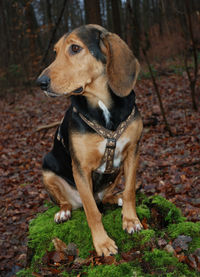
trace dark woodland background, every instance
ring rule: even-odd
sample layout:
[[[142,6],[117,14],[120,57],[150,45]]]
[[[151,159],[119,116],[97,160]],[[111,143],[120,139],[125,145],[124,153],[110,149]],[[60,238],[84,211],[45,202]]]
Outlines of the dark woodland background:
[[[0,50],[1,54],[0,61],[0,86],[8,91],[19,90],[23,86],[28,86],[32,85],[38,73],[42,67],[50,62],[53,57],[51,50],[53,45],[61,35],[83,24],[94,23],[102,25],[110,31],[117,33],[122,38],[126,41],[136,56],[142,62],[144,58],[142,54],[142,49],[146,50],[151,63],[154,62],[161,64],[159,70],[162,70],[163,63],[168,59],[180,58],[182,61],[186,55],[191,55],[195,44],[196,48],[200,47],[200,0],[58,0],[9,0],[0,0]]]

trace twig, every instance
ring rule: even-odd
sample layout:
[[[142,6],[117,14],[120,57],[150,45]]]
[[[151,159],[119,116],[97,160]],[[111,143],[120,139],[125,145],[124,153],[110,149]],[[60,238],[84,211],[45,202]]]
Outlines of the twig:
[[[35,131],[36,132],[42,131],[43,130],[48,129],[59,126],[61,122],[62,121],[58,121],[51,123],[51,124],[39,126]]]
[[[187,162],[189,163],[185,162],[177,164],[175,165],[178,167],[184,167],[182,168],[187,167],[194,166],[200,164],[200,160],[199,160],[192,162]],[[167,164],[169,165],[160,165],[157,167],[161,168],[164,168],[172,166],[173,165]]]
[[[160,108],[166,128],[169,133],[170,136],[173,136],[173,133],[172,132],[169,124],[166,117],[164,108],[161,97],[158,86],[156,82],[156,80],[153,73],[151,66],[146,53],[146,50],[143,48],[142,50],[147,64],[149,69],[150,74],[151,76],[155,91],[159,101]]]

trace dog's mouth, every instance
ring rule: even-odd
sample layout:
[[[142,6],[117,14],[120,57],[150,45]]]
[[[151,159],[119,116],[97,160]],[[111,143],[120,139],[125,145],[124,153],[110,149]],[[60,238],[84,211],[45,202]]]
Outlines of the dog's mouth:
[[[46,95],[49,97],[55,97],[62,96],[58,94],[50,91],[44,90],[43,91],[45,94]]]
[[[71,92],[67,92],[60,94],[47,90],[43,90],[43,91],[45,94],[46,95],[50,97],[56,97],[64,95],[67,96],[75,95],[79,95],[83,94],[83,87],[80,87],[76,89]]]

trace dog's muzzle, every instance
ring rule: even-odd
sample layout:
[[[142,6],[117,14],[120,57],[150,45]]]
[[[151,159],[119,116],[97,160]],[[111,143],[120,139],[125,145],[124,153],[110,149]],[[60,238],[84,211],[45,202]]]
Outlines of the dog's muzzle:
[[[83,94],[83,87],[80,87],[76,89],[71,92],[62,93],[61,95],[59,92],[59,94],[52,91],[51,91],[50,87],[50,83],[51,79],[46,75],[43,75],[39,77],[38,78],[36,82],[39,87],[43,90],[46,95],[51,97],[55,97],[63,95],[69,96],[74,95],[79,95]]]

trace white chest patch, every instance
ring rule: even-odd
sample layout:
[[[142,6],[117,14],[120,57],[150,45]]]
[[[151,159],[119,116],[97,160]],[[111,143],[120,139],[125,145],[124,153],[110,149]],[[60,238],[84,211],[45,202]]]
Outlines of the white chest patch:
[[[110,120],[110,113],[106,106],[105,105],[100,99],[98,102],[98,104],[99,106],[103,112],[104,117],[106,122],[106,124],[108,124]]]
[[[119,138],[116,144],[114,159],[114,167],[119,167],[122,160],[122,154],[123,150],[128,142],[130,141],[130,139],[125,137],[123,138]],[[102,156],[104,154],[106,146],[107,141],[105,138],[99,145],[98,149]],[[104,165],[103,163],[99,169],[102,173],[105,171],[105,162]]]

